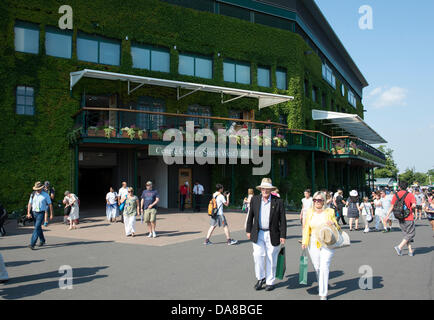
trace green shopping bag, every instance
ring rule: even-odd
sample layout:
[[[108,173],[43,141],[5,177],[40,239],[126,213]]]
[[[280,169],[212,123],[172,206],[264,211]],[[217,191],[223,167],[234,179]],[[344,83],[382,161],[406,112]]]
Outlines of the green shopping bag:
[[[300,257],[299,276],[299,284],[302,284],[307,285],[308,269],[308,258],[306,254],[306,250],[303,250],[302,256]]]
[[[281,280],[285,277],[284,276],[286,269],[286,268],[285,247],[282,246],[279,253],[277,262],[276,273],[276,278]]]

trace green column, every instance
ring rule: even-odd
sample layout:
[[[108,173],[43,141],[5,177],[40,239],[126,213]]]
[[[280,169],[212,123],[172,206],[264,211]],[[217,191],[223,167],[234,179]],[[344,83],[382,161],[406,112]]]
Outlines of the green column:
[[[347,184],[346,182],[347,188],[346,186],[348,193],[350,190],[349,191],[350,185],[350,166],[351,165],[347,164]]]
[[[133,154],[134,158],[134,169],[133,176],[134,174],[133,180],[134,178],[134,183],[133,187],[136,195],[138,191],[137,188],[138,183],[137,178],[138,165],[137,160],[137,150],[134,150]]]
[[[78,144],[75,144],[74,149],[74,195],[75,193],[78,197],[79,196],[78,192],[79,192],[78,186],[79,182],[78,180],[80,179],[78,177],[79,173],[79,151]]]
[[[324,173],[325,183],[325,187],[328,191],[329,188],[328,183],[328,162],[326,158],[324,161]]]
[[[315,180],[315,153],[312,151],[311,155],[312,165],[311,164],[312,170],[312,194],[316,191]]]
[[[232,197],[230,198],[234,199],[234,184],[235,186],[234,177],[234,166],[232,163],[231,168],[231,195]]]

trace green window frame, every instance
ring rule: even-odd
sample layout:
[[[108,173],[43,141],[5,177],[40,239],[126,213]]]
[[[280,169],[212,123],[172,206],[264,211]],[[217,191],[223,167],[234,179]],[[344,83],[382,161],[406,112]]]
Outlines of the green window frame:
[[[98,36],[90,35],[83,33],[79,33],[77,36],[77,54],[78,60],[82,61],[95,63],[109,65],[119,66],[121,59],[121,42],[117,40],[114,40]],[[93,41],[96,45],[96,57],[89,58],[91,54],[85,56],[86,52],[84,50],[81,46],[86,46],[85,42],[88,42],[88,46]],[[105,51],[100,49],[103,46],[108,46],[109,47],[114,45],[117,52],[114,52],[115,56],[111,57],[109,55],[105,56],[104,54],[108,54],[111,52],[109,50]],[[108,61],[112,58],[113,62]]]
[[[213,60],[209,57],[191,54],[183,53],[179,53],[178,74],[192,76],[209,79],[213,79]],[[205,62],[210,63],[208,72],[202,73],[201,69],[198,65],[201,61]],[[191,64],[192,62],[193,70],[189,70],[185,65],[190,62]]]
[[[131,53],[133,61],[133,68],[162,72],[169,73],[170,71],[170,53],[169,49],[161,48],[154,47],[149,45],[144,45],[135,43],[131,47]],[[165,63],[161,64],[156,63],[158,55],[161,59],[163,57],[168,59]],[[143,60],[142,62],[138,59],[142,58]]]
[[[72,57],[72,53],[73,49],[72,42],[73,36],[71,31],[65,30],[60,30],[54,27],[47,26],[45,34],[45,46],[46,54],[51,56],[69,59],[73,58]],[[67,37],[69,39],[66,48],[64,43],[60,43],[57,47],[55,42],[61,39],[57,38],[56,40],[56,36],[61,36],[64,41]],[[57,51],[55,51],[60,49],[61,54]],[[50,38],[53,34],[54,36],[51,40]]]
[[[250,64],[245,63],[231,60],[225,60],[223,63],[223,67],[224,81],[229,82],[233,82],[243,84],[251,84],[251,68]],[[241,80],[239,74],[243,71],[242,68],[248,68],[248,81]]]
[[[14,41],[15,51],[20,52],[34,54],[39,54],[39,44],[40,34],[39,25],[27,22],[21,21],[16,21],[14,28]]]

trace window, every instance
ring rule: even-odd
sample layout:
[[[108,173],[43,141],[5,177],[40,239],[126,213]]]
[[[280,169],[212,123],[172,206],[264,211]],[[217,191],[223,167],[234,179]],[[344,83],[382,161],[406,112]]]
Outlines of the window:
[[[341,92],[342,96],[345,96],[345,87],[343,83],[341,86]]]
[[[287,90],[287,86],[286,71],[282,69],[277,69],[276,72],[276,84],[277,88],[283,90]]]
[[[270,68],[258,67],[257,73],[258,81],[258,85],[260,86],[267,87],[271,87]]]
[[[250,78],[250,67],[249,65],[237,62],[224,62],[223,68],[224,74],[224,81],[240,83],[245,84],[249,84],[251,83]]]
[[[208,58],[181,54],[179,56],[179,64],[178,71],[180,74],[193,76],[210,79],[212,78],[212,70],[213,66],[212,59]]]
[[[323,64],[322,67],[322,71],[323,79],[327,81],[335,90],[336,88],[336,79],[331,68],[326,64]]]
[[[278,17],[267,14],[260,13],[255,11],[254,16],[254,21],[255,23],[264,25],[289,31],[293,31],[294,29],[294,24],[292,21]]]
[[[14,43],[15,41],[15,50],[19,52],[23,52],[27,53],[38,54],[39,52],[39,29],[38,25],[24,22],[19,22],[17,21],[14,28],[15,38]]]
[[[131,47],[131,51],[133,62],[133,67],[136,68],[162,72],[170,72],[170,55],[168,50],[160,49],[149,47],[143,47],[136,45]]]
[[[165,115],[143,114],[138,114],[136,122],[139,128],[150,130],[160,130],[165,124]],[[139,97],[137,109],[140,110],[146,111],[161,112],[165,112],[165,107],[163,101],[149,97]]]
[[[315,87],[313,87],[312,92],[312,100],[315,102],[317,102],[317,88]]]
[[[90,36],[82,34],[79,34],[77,38],[77,54],[78,60],[96,63],[111,65],[120,65],[120,43],[117,41],[106,39],[101,38],[96,36]]]
[[[304,82],[304,92],[306,97],[309,97],[309,83],[307,79],[305,79]]]
[[[248,21],[250,21],[250,11],[247,9],[223,3],[219,3],[219,13],[222,15],[228,16]]]
[[[348,90],[348,100],[350,104],[354,107],[358,106],[357,105],[356,97],[355,97],[354,93],[350,90]]]
[[[52,56],[70,59],[72,56],[72,35],[70,32],[66,32],[61,30],[57,30],[54,28],[47,28],[45,38],[45,42],[46,54]]]
[[[22,86],[18,86],[16,89],[16,113],[22,115],[34,115],[34,88],[30,87]]]
[[[211,112],[209,107],[205,107],[197,105],[190,105],[192,106],[188,106],[187,114],[192,115],[211,116]],[[195,118],[191,117],[193,118],[188,118],[187,122],[188,121],[194,121],[194,125],[199,127],[202,128],[211,128],[211,119],[199,118]]]
[[[203,11],[214,12],[214,1],[212,0],[199,0],[201,1],[195,0],[161,0],[168,3],[198,10]]]

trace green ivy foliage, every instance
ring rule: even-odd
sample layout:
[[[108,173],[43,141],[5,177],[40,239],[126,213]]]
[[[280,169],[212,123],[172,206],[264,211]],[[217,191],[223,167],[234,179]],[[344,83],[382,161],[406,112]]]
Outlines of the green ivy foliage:
[[[45,55],[45,26],[56,26],[61,15],[57,13],[61,2],[53,0],[3,0],[0,5],[0,80],[2,84],[0,88],[0,135],[1,143],[0,158],[1,200],[10,211],[25,205],[35,181],[50,180],[59,194],[74,188],[73,150],[69,148],[68,139],[75,123],[71,117],[81,106],[81,94],[99,94],[118,93],[122,107],[140,96],[147,95],[165,100],[167,112],[185,113],[189,105],[195,103],[212,107],[212,114],[216,116],[227,116],[229,110],[256,110],[256,119],[277,121],[281,114],[286,114],[289,128],[319,129],[311,120],[311,110],[322,106],[305,97],[303,87],[305,78],[314,85],[327,95],[328,105],[332,97],[340,106],[349,105],[345,97],[340,96],[339,81],[335,90],[322,80],[320,58],[316,55],[304,55],[309,48],[302,38],[297,34],[232,18],[175,6],[156,0],[139,1],[135,0],[124,0],[121,4],[118,0],[69,1],[74,13],[73,50],[72,59],[61,59]],[[192,82],[287,94],[296,97],[293,101],[259,111],[256,100],[245,98],[221,105],[219,95],[198,92],[177,102],[175,90],[168,88],[144,86],[128,97],[126,83],[83,78],[69,94],[69,73],[85,68]],[[77,61],[76,42],[78,31],[102,36],[121,41],[121,66],[109,66]],[[167,48],[170,53],[170,73],[134,69],[130,52],[131,45],[135,42]],[[297,200],[310,182],[305,174],[306,155],[300,152],[287,153],[290,166],[290,177],[278,180],[281,189],[286,191],[290,199]],[[200,79],[178,74],[178,56],[180,52],[190,52],[213,57],[213,79]],[[14,52],[14,25],[16,20],[32,22],[40,25],[40,51],[37,55]],[[223,62],[226,58],[250,62],[252,85],[230,84],[223,81]],[[287,69],[288,90],[257,87],[256,69],[259,64],[271,67],[272,85],[276,85],[275,72],[277,67]],[[35,87],[35,116],[16,115],[15,110],[15,90],[18,84]],[[262,177],[251,177],[251,166],[238,166],[236,172],[236,197],[244,196],[246,186],[256,186]],[[213,168],[213,181],[230,184],[231,180],[221,174],[221,165]],[[363,117],[363,106],[359,103],[356,110]]]

